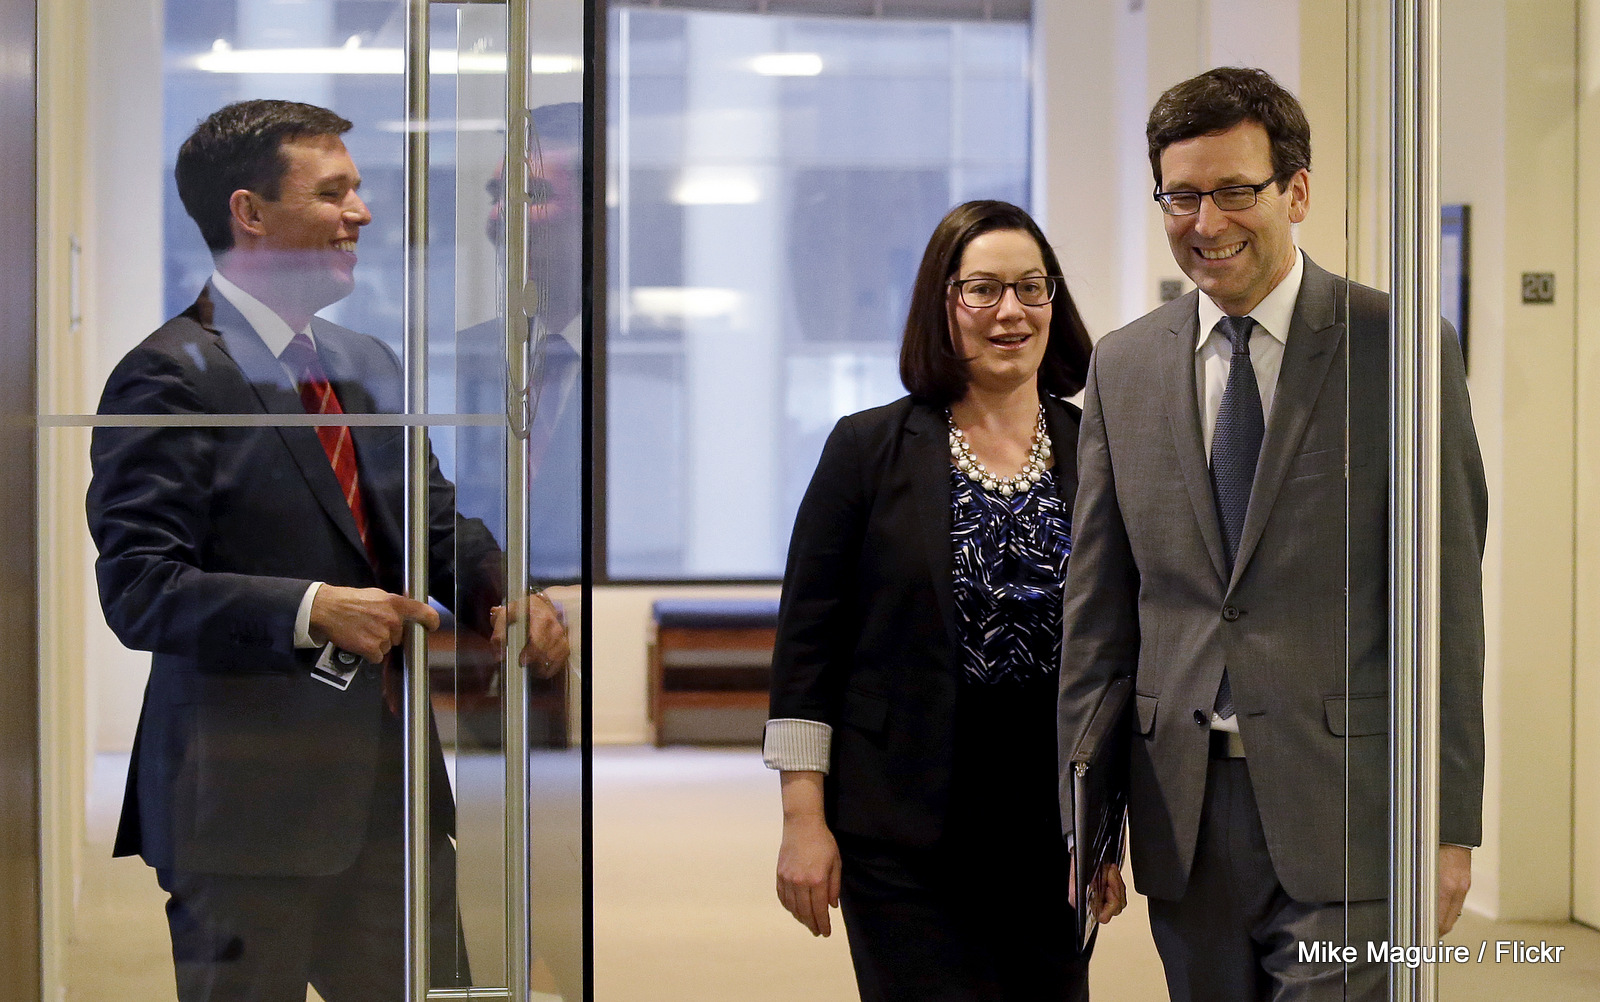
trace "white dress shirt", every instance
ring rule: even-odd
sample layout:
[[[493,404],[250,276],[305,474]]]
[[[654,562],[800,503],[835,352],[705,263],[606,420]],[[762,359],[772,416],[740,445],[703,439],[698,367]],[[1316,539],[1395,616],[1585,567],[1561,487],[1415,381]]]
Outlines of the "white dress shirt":
[[[279,358],[296,335],[292,328],[270,308],[226,278],[219,270],[211,274],[211,284],[245,319],[271,352]],[[309,633],[310,615],[315,598],[324,582],[313,582],[304,593],[297,612],[294,629],[294,646],[298,648],[312,648],[322,646],[312,639]],[[297,376],[284,365],[285,371],[298,386]],[[315,344],[309,323],[303,332]]]
[[[1263,417],[1269,420],[1290,326],[1304,274],[1304,254],[1297,250],[1292,268],[1282,281],[1248,314],[1255,324],[1250,337],[1249,351],[1261,398]],[[1195,374],[1205,451],[1209,462],[1216,424],[1231,365],[1232,343],[1216,328],[1225,312],[1203,293],[1198,298],[1199,324],[1195,349]],[[1239,733],[1237,716],[1223,718],[1212,712],[1211,729]]]
[[[1255,321],[1249,344],[1251,358],[1261,396],[1263,416],[1270,421],[1272,405],[1290,325],[1304,274],[1304,255],[1297,250],[1293,267],[1288,274],[1248,315]],[[1205,451],[1209,459],[1219,409],[1228,378],[1232,351],[1231,343],[1216,327],[1225,312],[1204,294],[1199,296],[1195,372]]]

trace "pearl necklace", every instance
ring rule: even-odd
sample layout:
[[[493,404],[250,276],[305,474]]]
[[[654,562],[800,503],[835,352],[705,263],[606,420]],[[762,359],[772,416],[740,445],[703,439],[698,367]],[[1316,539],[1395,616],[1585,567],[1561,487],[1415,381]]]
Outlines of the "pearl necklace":
[[[1047,433],[1044,410],[1041,404],[1028,458],[1022,470],[1014,476],[999,477],[987,470],[970,451],[964,433],[956,424],[952,412],[947,407],[946,416],[950,431],[949,440],[951,458],[956,467],[972,481],[981,485],[984,489],[996,491],[1007,498],[1014,493],[1024,493],[1040,480],[1053,451]]]

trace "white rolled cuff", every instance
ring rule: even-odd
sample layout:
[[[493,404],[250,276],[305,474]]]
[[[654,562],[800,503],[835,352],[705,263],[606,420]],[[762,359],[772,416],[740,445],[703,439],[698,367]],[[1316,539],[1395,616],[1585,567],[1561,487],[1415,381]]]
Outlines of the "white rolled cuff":
[[[763,760],[767,768],[784,771],[817,771],[825,774],[829,771],[832,729],[830,725],[819,721],[797,718],[770,719],[766,722],[763,743]]]
[[[294,630],[294,647],[299,648],[313,648],[323,646],[311,638],[309,631],[311,611],[315,598],[322,586],[322,582],[313,582],[306,590],[298,607]]]

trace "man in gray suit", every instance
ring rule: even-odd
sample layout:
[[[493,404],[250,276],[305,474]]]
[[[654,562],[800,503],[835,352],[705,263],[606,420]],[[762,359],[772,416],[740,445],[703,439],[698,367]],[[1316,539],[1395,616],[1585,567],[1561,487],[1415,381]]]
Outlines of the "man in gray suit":
[[[1067,584],[1059,719],[1060,747],[1068,754],[1110,678],[1132,677],[1136,718],[1130,758],[1130,830],[1135,887],[1148,897],[1153,932],[1173,1000],[1382,999],[1387,968],[1367,962],[1366,942],[1386,939],[1388,698],[1387,619],[1388,297],[1325,272],[1296,248],[1292,228],[1310,208],[1310,130],[1297,100],[1262,71],[1224,67],[1178,84],[1157,100],[1147,126],[1149,152],[1171,251],[1198,288],[1101,340],[1091,362],[1079,450],[1080,479]],[[1483,755],[1481,554],[1486,531],[1487,495],[1457,340],[1447,330],[1442,365],[1442,612],[1440,917],[1443,930],[1457,919],[1470,879],[1470,848],[1480,841]],[[1349,965],[1301,954],[1300,943],[1355,944],[1360,957]]]

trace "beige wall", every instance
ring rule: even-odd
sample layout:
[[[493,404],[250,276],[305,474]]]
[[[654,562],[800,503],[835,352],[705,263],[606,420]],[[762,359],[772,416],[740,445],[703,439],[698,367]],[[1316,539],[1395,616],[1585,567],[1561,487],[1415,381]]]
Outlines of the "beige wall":
[[[1600,284],[1593,277],[1600,274],[1600,2],[1582,0],[1579,5],[1580,65],[1578,83],[1578,256],[1573,285],[1578,297],[1576,371],[1576,494],[1575,655],[1573,697],[1573,916],[1582,922],[1600,927],[1600,619],[1595,613],[1600,607]]]
[[[1537,7],[1517,0],[1448,0],[1441,10],[1441,199],[1472,205],[1471,390],[1491,495],[1490,541],[1484,565],[1487,638],[1485,697],[1487,749],[1484,846],[1476,853],[1472,907],[1503,919],[1566,919],[1570,913],[1570,872],[1563,862],[1572,858],[1572,697],[1574,650],[1575,326],[1577,233],[1573,210],[1576,176],[1574,2],[1540,2]],[[1520,272],[1555,272],[1557,297],[1555,305],[1524,305],[1520,300]]]

